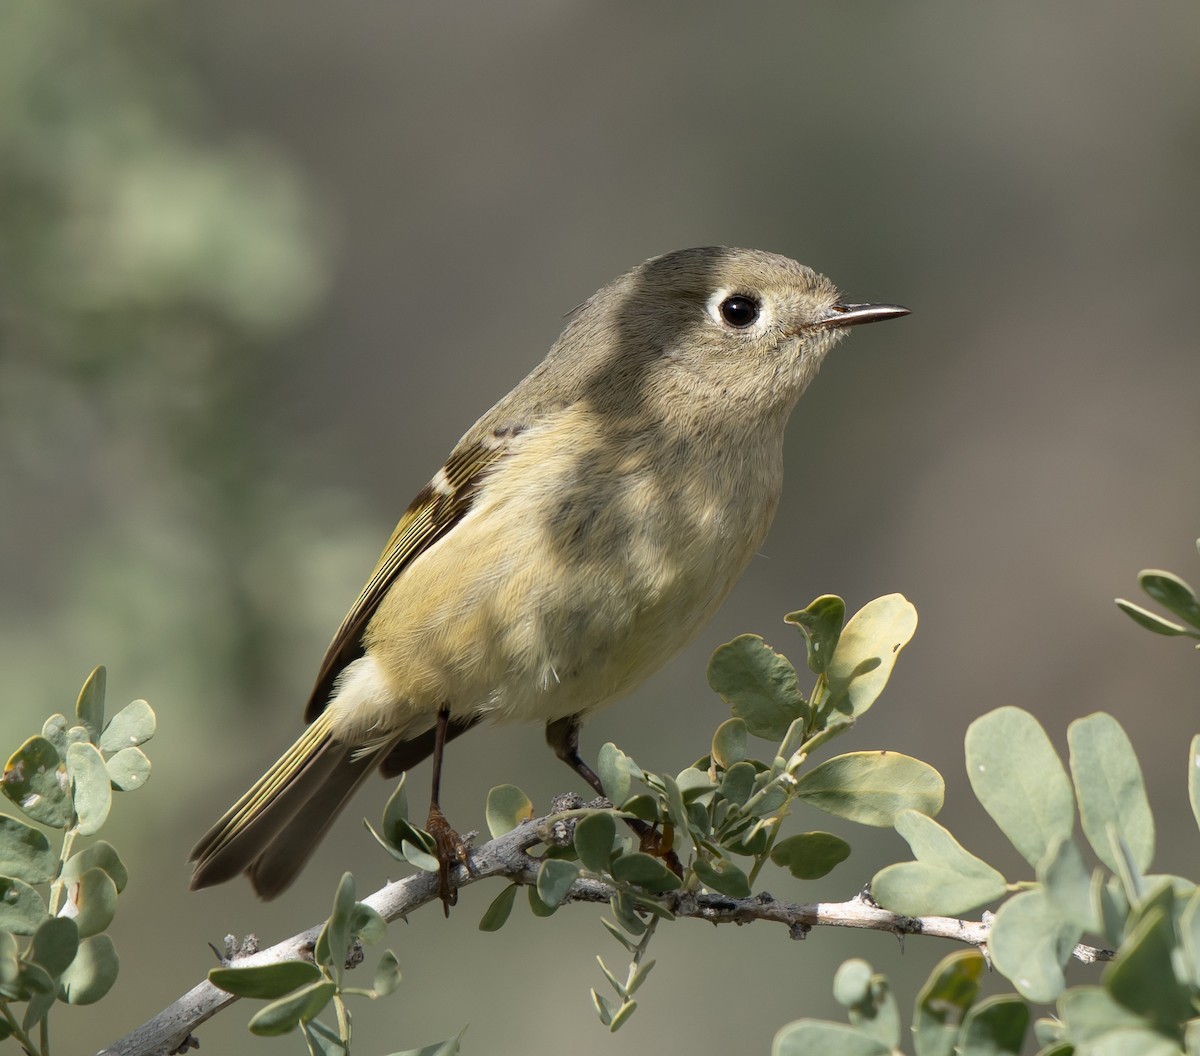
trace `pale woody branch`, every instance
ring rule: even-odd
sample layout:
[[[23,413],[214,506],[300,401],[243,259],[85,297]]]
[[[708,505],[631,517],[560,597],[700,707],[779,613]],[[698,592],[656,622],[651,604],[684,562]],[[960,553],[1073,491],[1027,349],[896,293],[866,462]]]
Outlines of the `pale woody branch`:
[[[793,938],[803,938],[817,925],[888,931],[899,936],[919,934],[949,939],[982,948],[987,939],[991,913],[978,922],[946,917],[906,917],[883,909],[861,894],[846,902],[798,904],[778,901],[765,893],[740,899],[715,894],[675,893],[664,899],[675,916],[705,920],[715,924],[771,921],[787,925]],[[562,813],[528,821],[472,851],[469,872],[461,867],[451,877],[456,888],[490,878],[499,877],[525,885],[535,884],[540,860],[527,852],[539,844],[569,842],[570,826]],[[154,1056],[187,1051],[189,1039],[196,1027],[238,999],[205,981],[198,984],[151,1020],[100,1052],[99,1056]],[[391,922],[438,898],[438,879],[435,874],[420,873],[388,885],[362,900]],[[230,966],[247,967],[308,958],[323,924],[318,924],[267,949],[229,960]],[[607,903],[617,890],[601,880],[581,877],[574,883],[564,901]],[[1075,948],[1074,957],[1085,964],[1113,958],[1112,951],[1081,945]]]

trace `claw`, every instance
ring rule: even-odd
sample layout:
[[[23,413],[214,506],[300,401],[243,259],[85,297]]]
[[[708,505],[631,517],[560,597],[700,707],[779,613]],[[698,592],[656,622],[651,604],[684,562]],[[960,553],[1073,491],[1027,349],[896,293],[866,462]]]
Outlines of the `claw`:
[[[439,863],[439,897],[442,902],[445,916],[449,916],[450,907],[457,903],[457,890],[450,885],[450,869],[457,864],[468,868],[469,854],[467,845],[448,822],[439,806],[432,804],[426,825],[426,831],[433,837],[435,844],[435,854]]]

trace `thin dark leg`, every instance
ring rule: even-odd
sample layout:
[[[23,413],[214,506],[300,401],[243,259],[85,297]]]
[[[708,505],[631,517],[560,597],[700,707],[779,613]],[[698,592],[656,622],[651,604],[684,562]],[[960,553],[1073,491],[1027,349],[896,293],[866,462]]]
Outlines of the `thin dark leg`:
[[[581,758],[578,752],[579,733],[581,725],[578,716],[573,715],[547,724],[545,731],[546,740],[558,758],[569,766],[600,796],[605,796],[605,792],[598,776]]]
[[[578,741],[581,724],[578,716],[574,715],[546,724],[545,733],[547,742],[558,758],[569,766],[603,798],[605,793],[602,783],[597,775],[581,758],[578,752]],[[657,829],[638,819],[626,819],[627,823],[637,836],[642,850],[660,857],[677,875],[682,876],[682,866],[672,849],[669,840],[665,841]]]
[[[447,737],[450,715],[448,706],[438,710],[433,753],[433,767],[430,808],[426,829],[434,839],[439,866],[439,896],[443,904],[444,912],[448,918],[450,907],[456,903],[458,893],[450,885],[450,870],[453,864],[467,864],[468,852],[466,846],[444,816],[440,806],[440,787],[443,755]]]

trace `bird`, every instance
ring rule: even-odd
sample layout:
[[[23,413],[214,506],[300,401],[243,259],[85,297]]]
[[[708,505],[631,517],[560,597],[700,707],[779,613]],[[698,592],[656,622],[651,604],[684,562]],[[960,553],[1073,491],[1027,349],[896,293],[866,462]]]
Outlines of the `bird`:
[[[564,329],[542,362],[471,427],[403,514],[357,600],[337,629],[320,665],[305,711],[306,728],[295,743],[204,835],[191,852],[193,889],[218,884],[245,873],[260,898],[274,899],[292,883],[356,788],[375,770],[391,778],[434,756],[428,831],[434,838],[441,871],[440,894],[447,913],[454,900],[449,869],[467,859],[465,847],[439,807],[445,745],[481,723],[539,722],[548,746],[601,796],[601,781],[579,754],[579,726],[588,715],[630,692],[690,641],[724,600],[767,534],[781,496],[785,425],[827,354],[851,327],[910,314],[902,305],[845,302],[830,279],[788,257],[747,248],[699,247],[650,258],[604,286],[569,314]]]

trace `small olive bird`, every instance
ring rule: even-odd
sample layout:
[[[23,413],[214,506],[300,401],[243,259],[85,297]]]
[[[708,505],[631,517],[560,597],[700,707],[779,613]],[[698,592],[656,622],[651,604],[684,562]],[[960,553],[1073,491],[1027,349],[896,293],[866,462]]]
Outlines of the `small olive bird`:
[[[307,730],[192,850],[194,889],[220,883],[244,871],[260,897],[273,899],[293,881],[357,786],[374,770],[393,777],[434,755],[429,824],[442,865],[441,894],[447,908],[453,901],[448,872],[467,852],[438,806],[444,745],[482,720],[543,722],[548,743],[599,795],[604,789],[577,751],[581,720],[644,681],[694,636],[722,602],[765,537],[781,495],[784,425],[826,355],[849,327],[908,314],[900,305],[844,303],[830,280],[789,258],[753,250],[713,247],[682,250],[650,259],[602,288],[575,310],[546,358],[467,432],[403,515],[358,600],[340,625],[326,653],[306,708]]]

